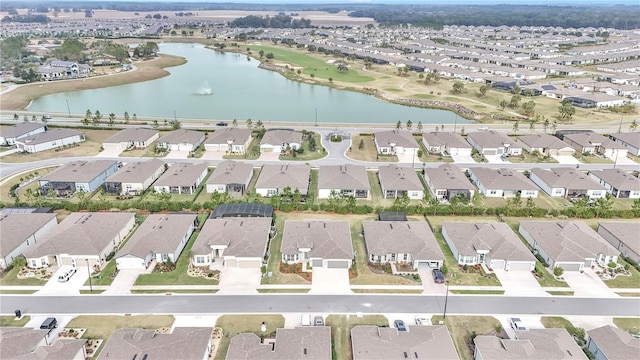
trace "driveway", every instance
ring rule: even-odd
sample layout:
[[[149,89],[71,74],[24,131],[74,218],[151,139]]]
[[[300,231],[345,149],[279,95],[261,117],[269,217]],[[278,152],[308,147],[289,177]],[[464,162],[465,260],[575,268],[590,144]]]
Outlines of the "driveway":
[[[469,155],[451,155],[451,156],[455,163],[476,163],[474,159]]]
[[[177,327],[215,327],[217,321],[220,316],[218,315],[174,315],[175,319],[171,327],[171,332]]]
[[[513,271],[497,270],[494,271],[502,285],[506,296],[552,296],[545,291],[544,291],[538,282],[534,277],[530,271]]]
[[[439,284],[434,281],[431,269],[419,269],[418,272],[421,278],[424,289],[423,294],[436,295],[446,295],[446,284]]]
[[[503,316],[497,317],[501,325],[509,337],[511,339],[515,339],[515,331],[511,328],[510,319],[513,317],[521,319],[521,324],[528,329],[545,329],[544,325],[540,322],[541,316],[530,316],[514,315],[512,316]]]
[[[24,315],[29,315],[30,319],[24,327],[29,328],[39,329],[44,320],[49,317],[55,317],[57,321],[57,328],[51,329],[45,338],[46,344],[52,344],[58,337],[58,333],[62,331],[64,328],[76,315],[57,315],[53,314],[45,315],[41,315],[35,316],[31,314],[23,314]]]
[[[100,154],[95,155],[95,157],[118,157],[121,153],[123,151],[119,150],[111,149],[106,149],[99,153]]]
[[[625,156],[618,156],[617,161],[615,154],[613,157],[609,157],[610,160],[614,161],[616,165],[637,165],[639,164],[635,162],[631,159]]]
[[[59,282],[58,277],[71,269],[73,266],[62,266],[53,274],[51,278],[36,294],[41,295],[78,295],[85,282],[87,281],[89,275],[86,268],[81,266],[78,267],[76,273],[66,282]]]
[[[352,294],[349,281],[348,269],[328,269],[314,266],[312,276],[312,285],[309,293],[318,294]]]
[[[205,160],[223,160],[223,156],[225,155],[225,152],[211,151],[205,151],[200,159]]]
[[[510,162],[502,160],[502,155],[484,155],[488,163],[497,164],[507,164]]]
[[[146,272],[146,270],[125,269],[127,270],[120,270],[110,286],[103,294],[130,294],[130,289],[134,284],[138,276]]]
[[[170,151],[166,154],[165,159],[187,159],[190,152],[188,151]]]
[[[219,294],[257,294],[257,288],[260,284],[261,278],[261,273],[260,269],[249,269],[227,268],[220,271]]]
[[[585,269],[583,274],[577,271],[565,271],[562,276],[567,283],[574,292],[575,297],[618,297],[599,277],[592,269]]]
[[[279,161],[279,157],[280,153],[276,152],[264,152],[260,154],[259,161]]]
[[[408,152],[410,153],[398,154],[397,156],[399,161],[397,162],[402,163],[420,164],[421,162],[417,155],[412,152]]]
[[[580,164],[579,160],[572,156],[562,155],[563,156],[557,155],[552,155],[552,159],[553,158],[559,162],[557,163],[564,164],[569,164],[573,165]]]

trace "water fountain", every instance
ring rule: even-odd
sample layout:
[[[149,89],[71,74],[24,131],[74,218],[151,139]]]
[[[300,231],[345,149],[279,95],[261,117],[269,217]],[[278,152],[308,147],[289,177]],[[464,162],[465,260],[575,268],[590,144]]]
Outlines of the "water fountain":
[[[202,95],[211,95],[213,94],[212,89],[209,85],[208,81],[206,80],[205,80],[200,88],[198,89],[197,94]]]

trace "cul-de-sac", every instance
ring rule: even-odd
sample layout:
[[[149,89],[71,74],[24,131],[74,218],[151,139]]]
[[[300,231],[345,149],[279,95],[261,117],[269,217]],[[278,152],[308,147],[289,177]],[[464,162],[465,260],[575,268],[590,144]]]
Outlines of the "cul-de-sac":
[[[6,0],[0,3],[0,359],[24,360],[368,360],[440,359],[449,360],[631,360],[640,355],[640,4],[630,0],[607,4],[575,0],[490,3],[482,1],[211,1]]]

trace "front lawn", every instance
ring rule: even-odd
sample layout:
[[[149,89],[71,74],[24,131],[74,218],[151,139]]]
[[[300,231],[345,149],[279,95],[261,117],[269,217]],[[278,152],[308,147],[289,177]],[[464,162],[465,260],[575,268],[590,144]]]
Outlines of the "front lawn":
[[[457,351],[461,360],[471,360],[473,357],[473,338],[477,335],[499,335],[503,330],[499,321],[493,317],[489,316],[453,316],[449,315],[444,320],[444,325],[446,325],[450,333]],[[431,318],[432,324],[437,325],[443,320],[441,315],[436,315]]]
[[[326,151],[321,144],[321,137],[319,133],[310,132],[310,133],[315,143],[315,148],[313,151],[310,149],[311,145],[311,140],[309,140],[308,135],[304,135],[304,139],[302,145],[303,153],[292,152],[289,154],[281,154],[279,157],[280,160],[310,161],[320,159],[328,155]]]
[[[394,155],[379,155],[374,140],[374,134],[359,134],[352,136],[352,144],[346,154],[346,156],[352,159],[357,160],[371,162],[398,162],[398,157]]]
[[[623,265],[628,265],[628,270],[631,274],[631,276],[618,276],[614,279],[610,280],[605,280],[604,282],[608,287],[613,288],[640,288],[640,272],[634,267],[629,264],[625,261],[619,257],[618,262]]]
[[[20,271],[20,267],[13,267],[11,270],[3,272],[0,278],[0,286],[40,286],[44,285],[48,281],[38,279],[34,277],[22,279],[18,279],[17,275]],[[39,271],[34,269],[34,272]]]
[[[433,233],[441,249],[445,256],[445,263],[448,271],[446,275],[449,279],[451,285],[485,286],[501,286],[501,284],[495,276],[484,276],[481,271],[477,272],[472,271],[472,267],[468,268],[467,273],[459,267],[441,232],[439,231]]]
[[[91,278],[91,286],[110,286],[112,283],[117,273],[115,259],[111,259],[106,265],[99,274],[97,278]],[[87,280],[83,286],[89,286],[89,280]]]
[[[389,321],[384,315],[365,315],[361,317],[346,315],[330,315],[326,317],[325,324],[331,327],[332,347],[332,358],[335,360],[345,360],[352,359],[351,349],[351,329],[357,325],[373,325],[383,327],[389,327]]]
[[[284,328],[285,318],[281,315],[271,315],[223,315],[217,320],[216,327],[222,328],[223,335],[218,346],[215,350],[215,359],[224,360],[227,353],[231,338],[242,333],[253,333],[261,337],[263,336],[271,338],[275,337],[276,328]],[[260,328],[263,321],[267,326],[267,332],[261,332]]]
[[[538,155],[532,154],[524,150],[523,149],[522,155],[516,156],[517,155],[512,155],[507,158],[510,163],[558,163],[557,160],[550,156]]]
[[[617,318],[613,318],[613,321],[616,326],[622,330],[626,331],[630,331],[635,333],[635,335],[640,335],[640,319],[639,317],[629,318],[619,318],[615,317]]]
[[[278,213],[276,217],[275,223],[277,234],[270,242],[270,254],[266,272],[272,276],[264,276],[261,281],[261,284],[309,284],[309,282],[305,280],[300,276],[295,274],[280,273],[280,266],[282,255],[280,249],[282,241],[282,236],[284,229],[284,223],[287,218],[291,219],[292,213],[285,214],[283,213]]]
[[[548,269],[543,266],[539,261],[536,261],[536,267],[535,265],[536,274],[535,278],[539,283],[541,287],[567,287],[569,286],[566,282],[557,280],[555,278],[549,271]]]
[[[16,320],[16,317],[12,315],[8,315],[10,316],[0,316],[0,327],[20,327],[24,326],[29,322],[30,318],[30,316],[25,316],[24,314],[20,320]]]

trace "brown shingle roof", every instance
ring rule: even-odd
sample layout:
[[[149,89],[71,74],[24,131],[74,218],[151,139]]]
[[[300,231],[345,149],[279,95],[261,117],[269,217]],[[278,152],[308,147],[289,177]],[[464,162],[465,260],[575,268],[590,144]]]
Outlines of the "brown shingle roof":
[[[57,216],[52,213],[26,213],[24,214],[0,214],[0,256],[5,257],[19,245],[53,219]]]
[[[253,170],[253,165],[246,163],[228,160],[220,163],[215,169],[207,181],[207,184],[245,184]]]
[[[318,189],[347,189],[370,190],[370,185],[368,179],[367,171],[364,166],[356,165],[330,165],[326,166],[320,166],[318,178]]]
[[[243,218],[230,218],[208,219],[199,234],[192,248],[193,255],[204,255],[212,253],[211,246],[216,245],[226,245],[227,247],[224,251],[224,256],[247,257],[262,257],[265,255],[268,242],[272,219],[271,217],[247,217]]]
[[[311,168],[307,165],[295,165],[284,164],[280,165],[264,165],[255,186],[256,188],[277,189],[280,191],[288,186],[289,186],[293,192],[297,188],[303,195],[307,194],[309,183],[309,177]]]
[[[309,258],[335,259],[352,259],[354,255],[352,244],[351,235],[348,221],[327,221],[323,220],[311,221],[302,221],[286,220],[284,228],[284,232],[282,238],[281,250],[282,254],[291,255],[300,253],[299,248],[310,248]]]
[[[485,223],[444,222],[442,226],[443,232],[446,230],[449,238],[454,244],[459,254],[465,256],[475,256],[479,250],[487,250],[491,259],[503,259],[507,261],[535,261],[535,258],[519,238],[506,223],[499,223],[497,222]]]
[[[379,167],[379,177],[382,189],[385,190],[403,190],[408,191],[415,190],[422,191],[423,189],[422,183],[417,174],[412,168],[401,167],[396,165],[391,164],[389,165]]]
[[[388,131],[380,131],[375,133],[375,143],[380,147],[387,147],[394,142],[395,146],[406,148],[420,148],[416,140],[413,135],[410,131],[396,130],[390,130]]]
[[[150,253],[172,253],[177,249],[178,245],[183,239],[189,228],[196,219],[196,214],[153,214],[148,216],[126,243],[118,253],[120,257],[130,254],[142,258],[146,257]]]
[[[640,338],[633,337],[627,332],[612,326],[607,325],[602,327],[591,330],[587,332],[589,338],[596,343],[608,360],[625,360],[637,358],[640,353]]]
[[[229,348],[226,355],[226,360],[283,360],[288,359],[323,360],[329,360],[332,358],[331,351],[331,327],[298,327],[294,329],[277,329],[275,341],[274,345],[262,343],[259,337],[252,333],[245,333],[234,336],[230,341]]]
[[[364,221],[363,224],[367,253],[375,255],[384,255],[394,253],[398,253],[411,254],[414,260],[444,260],[444,256],[429,226],[426,222],[413,222]]]

